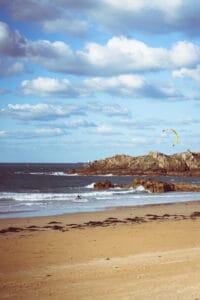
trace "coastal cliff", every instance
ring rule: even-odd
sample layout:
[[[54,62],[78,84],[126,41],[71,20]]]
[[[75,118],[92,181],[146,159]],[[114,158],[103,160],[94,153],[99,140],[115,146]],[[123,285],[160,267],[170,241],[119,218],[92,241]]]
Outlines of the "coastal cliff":
[[[188,150],[188,151],[171,155],[167,155],[162,153],[156,152],[150,152],[146,155],[142,156],[130,156],[122,154],[119,154],[112,157],[99,160],[85,164],[82,169],[76,170],[72,170],[66,173],[77,173],[87,175],[111,174],[116,175],[160,175],[183,176],[200,176],[200,152],[192,152]]]

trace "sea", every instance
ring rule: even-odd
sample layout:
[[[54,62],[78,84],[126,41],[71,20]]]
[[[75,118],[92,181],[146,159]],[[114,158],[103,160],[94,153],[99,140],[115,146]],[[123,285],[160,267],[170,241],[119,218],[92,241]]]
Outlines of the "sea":
[[[0,218],[14,218],[38,216],[48,216],[68,213],[89,212],[109,209],[114,207],[166,203],[200,200],[200,192],[172,192],[157,194],[153,194],[147,191],[142,187],[126,189],[119,188],[115,188],[107,190],[94,190],[94,183],[106,179],[110,180],[114,184],[127,184],[132,182],[137,175],[133,176],[115,176],[111,174],[106,175],[90,176],[76,174],[70,175],[64,172],[71,169],[80,169],[82,163],[64,163],[60,164],[52,163],[0,163]],[[186,182],[200,185],[200,177],[192,177],[148,176],[148,178],[152,178],[169,182]]]

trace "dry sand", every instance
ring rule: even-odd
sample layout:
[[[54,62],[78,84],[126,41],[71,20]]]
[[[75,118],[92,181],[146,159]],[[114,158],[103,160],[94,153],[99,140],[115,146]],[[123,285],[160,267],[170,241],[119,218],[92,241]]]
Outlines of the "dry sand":
[[[139,207],[121,208],[94,213],[86,213],[47,217],[0,220],[0,299],[67,299],[71,300],[78,299],[183,299],[200,300],[200,201],[179,204],[153,205]]]

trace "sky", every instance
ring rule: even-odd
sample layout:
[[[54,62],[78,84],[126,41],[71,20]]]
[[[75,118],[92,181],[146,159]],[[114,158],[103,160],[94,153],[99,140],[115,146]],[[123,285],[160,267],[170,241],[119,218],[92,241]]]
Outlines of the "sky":
[[[200,2],[195,0],[97,0],[0,0],[0,162],[86,162],[105,158],[118,154],[124,154],[134,156],[146,155],[150,151],[158,151],[168,155],[189,150],[200,151],[199,137],[200,121]],[[173,147],[174,132],[162,131],[169,128],[175,129],[179,135],[179,143]]]

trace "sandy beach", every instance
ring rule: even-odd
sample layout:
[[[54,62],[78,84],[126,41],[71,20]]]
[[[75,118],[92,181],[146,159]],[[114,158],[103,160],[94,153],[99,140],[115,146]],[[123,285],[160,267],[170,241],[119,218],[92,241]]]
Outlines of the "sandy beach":
[[[7,299],[91,299],[200,299],[200,201],[175,204],[155,205],[121,208],[92,213],[71,214],[58,216],[12,219],[0,219],[0,299]]]

